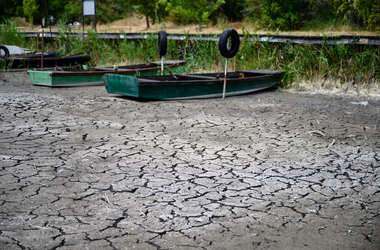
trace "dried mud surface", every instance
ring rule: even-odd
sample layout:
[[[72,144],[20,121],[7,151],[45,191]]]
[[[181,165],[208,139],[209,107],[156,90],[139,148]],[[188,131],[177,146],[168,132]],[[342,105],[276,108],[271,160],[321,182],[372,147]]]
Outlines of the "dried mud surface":
[[[380,249],[380,100],[361,97],[265,91],[249,95],[220,99],[141,102],[106,93],[104,87],[58,88],[32,86],[25,73],[2,75],[0,86],[0,249],[281,249]]]

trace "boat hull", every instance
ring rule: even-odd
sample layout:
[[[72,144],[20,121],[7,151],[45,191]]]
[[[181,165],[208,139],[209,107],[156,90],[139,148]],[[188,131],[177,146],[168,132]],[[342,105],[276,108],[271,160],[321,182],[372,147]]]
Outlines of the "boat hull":
[[[104,74],[115,74],[131,76],[140,75],[142,76],[147,75],[157,75],[161,74],[161,69],[157,62],[153,62],[154,66],[152,67],[146,67],[146,65],[136,65],[120,66],[117,70],[113,70],[113,68],[100,68],[87,70],[67,71],[28,71],[29,77],[32,84],[53,87],[66,87],[87,86],[91,86],[104,85],[102,78]],[[177,72],[182,71],[184,66],[186,62],[182,61],[171,61],[165,68],[164,72],[168,74],[170,70]]]
[[[174,76],[183,79],[170,80],[170,76],[158,78],[150,77],[152,78],[135,77],[105,74],[103,78],[104,83],[108,93],[117,94],[137,98],[161,100],[182,99],[214,98],[223,96],[223,87],[224,83],[223,76],[216,80],[216,74],[198,75],[187,75],[187,78],[180,75]],[[229,96],[240,95],[250,93],[271,87],[279,83],[282,79],[285,72],[281,71],[255,70],[256,71],[240,71],[227,74],[227,80],[225,96]],[[250,72],[254,75],[250,76],[246,72]],[[245,76],[241,76],[245,72]]]

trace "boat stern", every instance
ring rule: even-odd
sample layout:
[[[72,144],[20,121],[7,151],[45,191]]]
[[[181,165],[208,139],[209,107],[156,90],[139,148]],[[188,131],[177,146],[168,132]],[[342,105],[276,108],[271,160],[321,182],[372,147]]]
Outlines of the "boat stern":
[[[120,75],[110,74],[106,74],[102,78],[106,89],[108,93],[117,94],[134,97],[139,97],[139,83],[135,77],[131,76]]]
[[[52,86],[52,83],[53,85],[51,74],[53,73],[50,71],[43,71],[29,70],[28,72],[29,78],[31,83],[35,85]]]

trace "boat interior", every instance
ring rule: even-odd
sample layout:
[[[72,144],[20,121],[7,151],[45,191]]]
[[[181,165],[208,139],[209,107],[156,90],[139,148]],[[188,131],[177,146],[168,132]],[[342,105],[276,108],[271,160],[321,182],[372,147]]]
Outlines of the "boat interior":
[[[170,75],[160,76],[138,76],[139,81],[165,81],[186,80],[224,80],[224,73],[216,73],[194,74],[177,74],[175,75],[170,72]],[[233,80],[245,78],[258,77],[273,75],[282,73],[282,71],[264,70],[241,70],[234,72],[227,72],[227,80]]]

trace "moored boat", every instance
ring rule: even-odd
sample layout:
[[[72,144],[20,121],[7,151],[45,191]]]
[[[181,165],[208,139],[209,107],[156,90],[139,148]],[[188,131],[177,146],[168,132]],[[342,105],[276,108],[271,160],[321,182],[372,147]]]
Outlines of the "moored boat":
[[[187,99],[210,98],[221,97],[245,94],[272,87],[281,81],[285,72],[281,71],[260,69],[254,70],[239,70],[235,72],[227,72],[227,65],[228,59],[233,57],[238,53],[240,41],[238,33],[233,29],[226,29],[221,35],[219,39],[219,50],[222,56],[226,58],[225,70],[224,73],[188,74],[182,74],[176,75],[172,74],[160,76],[134,76],[136,77],[107,74],[103,75],[103,80],[108,93],[117,94],[130,97],[146,99],[162,100],[179,99]]]
[[[8,70],[11,69],[26,69],[41,68],[41,57],[42,59],[42,63],[44,68],[55,67],[57,66],[62,67],[73,67],[77,65],[82,65],[87,63],[91,60],[89,56],[80,54],[76,55],[64,56],[54,56],[53,52],[44,53],[42,58],[41,53],[20,55],[15,55],[0,59],[0,63],[4,69]]]
[[[179,99],[186,99],[209,98],[227,96],[231,96],[245,94],[272,87],[280,82],[285,72],[284,71],[264,70],[240,70],[235,72],[228,72],[226,76],[227,84],[224,90],[224,73],[190,74],[185,74],[157,76],[126,76],[110,74],[104,74],[103,80],[108,93],[117,94],[130,97],[146,99],[162,100]],[[226,92],[223,95],[223,90]]]
[[[156,75],[161,74],[161,62],[153,62],[146,64],[140,64],[112,67],[81,69],[72,69],[66,70],[57,68],[57,70],[49,71],[40,71],[32,70],[28,71],[29,77],[32,84],[37,85],[41,85],[53,87],[62,87],[85,86],[103,85],[102,77],[106,74],[113,74],[134,76],[139,75]],[[182,68],[186,63],[185,61],[179,61],[173,60],[171,61],[166,61],[164,68],[164,72],[168,73],[170,71],[181,72]]]

